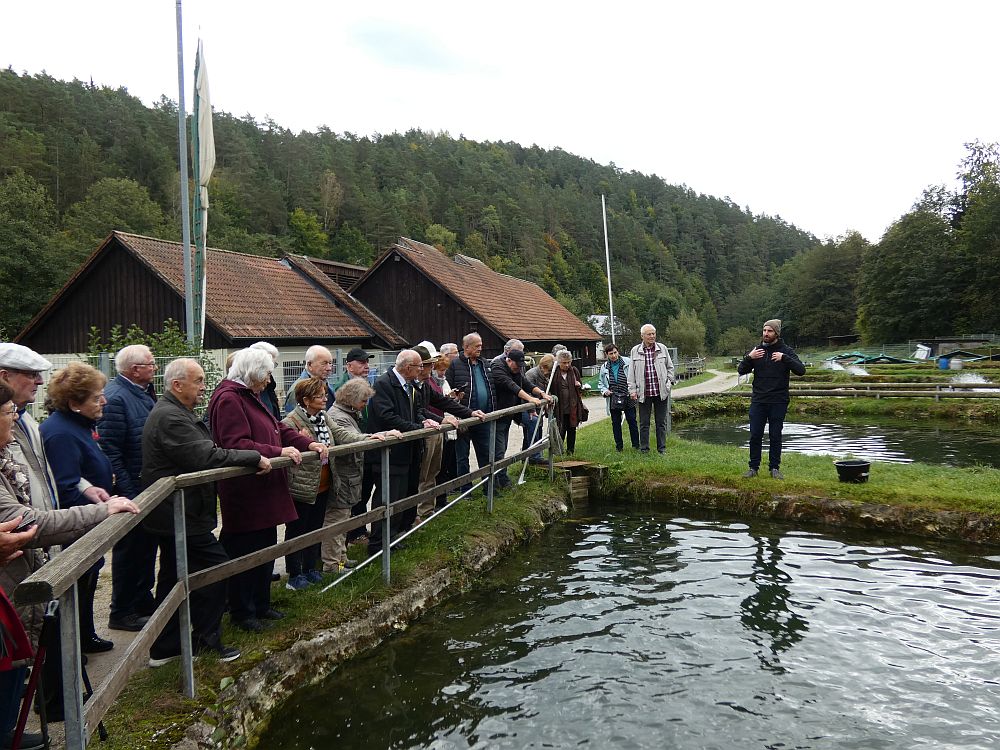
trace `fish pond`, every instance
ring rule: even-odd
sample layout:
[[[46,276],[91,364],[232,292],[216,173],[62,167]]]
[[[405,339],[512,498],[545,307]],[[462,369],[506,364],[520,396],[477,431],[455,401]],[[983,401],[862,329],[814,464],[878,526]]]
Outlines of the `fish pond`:
[[[782,451],[815,455],[847,456],[885,462],[913,462],[960,467],[980,465],[1000,467],[1000,428],[959,424],[941,421],[916,422],[878,416],[855,417],[845,416],[815,418],[796,414],[789,417],[783,428]],[[673,424],[673,434],[681,438],[716,444],[749,447],[749,424],[744,417],[719,416],[710,418],[678,421]],[[766,456],[767,434],[765,430],[764,443]]]
[[[993,549],[846,533],[834,535],[730,518],[679,517],[664,509],[610,504],[582,509],[512,555],[469,593],[440,606],[368,654],[345,663],[325,681],[301,690],[276,712],[259,746],[270,748],[723,748],[997,748],[1000,744],[1000,558]]]

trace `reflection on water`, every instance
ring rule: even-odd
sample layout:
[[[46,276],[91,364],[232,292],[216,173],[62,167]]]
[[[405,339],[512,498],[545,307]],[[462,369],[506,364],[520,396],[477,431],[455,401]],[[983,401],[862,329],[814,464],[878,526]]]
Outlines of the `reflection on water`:
[[[555,527],[488,577],[477,590],[434,611],[366,657],[347,663],[323,684],[306,688],[279,712],[261,746],[275,748],[697,748],[995,748],[1000,740],[1000,684],[995,676],[1000,650],[1000,575],[996,563],[957,547],[926,549],[864,537],[847,542],[773,526],[610,510]]]
[[[970,428],[952,426],[942,427],[929,422],[921,424],[869,418],[863,420],[844,418],[835,423],[815,421],[801,415],[795,415],[794,420],[784,423],[782,451],[814,455],[851,456],[873,460],[891,462],[919,462],[963,467],[977,465],[1000,466],[1000,430],[982,427]],[[679,437],[711,443],[749,447],[749,423],[722,417],[708,420],[692,420],[675,423],[674,430]],[[764,441],[766,454],[767,434],[765,430]]]

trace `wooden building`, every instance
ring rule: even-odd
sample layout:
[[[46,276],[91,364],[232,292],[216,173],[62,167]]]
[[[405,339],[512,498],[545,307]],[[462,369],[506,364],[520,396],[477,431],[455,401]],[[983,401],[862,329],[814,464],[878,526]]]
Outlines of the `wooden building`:
[[[304,349],[319,343],[332,349],[339,370],[347,350],[357,345],[372,351],[394,353],[408,344],[405,339],[342,288],[338,273],[349,281],[359,276],[360,267],[318,262],[298,255],[278,259],[208,248],[207,254],[207,302],[204,347],[224,360],[229,350],[241,348],[262,339],[279,347],[285,380],[296,378],[301,371]],[[147,332],[160,331],[168,318],[185,322],[183,252],[181,244],[122,232],[113,232],[14,340],[45,355],[74,354],[86,352],[91,325],[107,333],[117,324],[124,329],[135,323]]]
[[[378,257],[373,265],[351,289],[351,294],[413,344],[427,338],[437,346],[448,341],[460,344],[463,335],[475,331],[483,337],[484,357],[499,354],[508,339],[517,338],[524,342],[527,351],[548,352],[557,342],[566,345],[583,366],[594,364],[601,335],[577,318],[536,284],[494,271],[479,260],[461,255],[450,257],[433,247],[407,238],[401,239]]]

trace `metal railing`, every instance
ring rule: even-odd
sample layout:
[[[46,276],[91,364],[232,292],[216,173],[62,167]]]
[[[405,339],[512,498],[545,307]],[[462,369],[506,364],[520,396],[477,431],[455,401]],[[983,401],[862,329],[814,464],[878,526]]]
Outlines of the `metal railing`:
[[[471,418],[459,421],[460,429],[490,424],[491,463],[427,490],[390,503],[389,484],[389,451],[396,446],[455,429],[450,425],[407,432],[400,437],[331,446],[329,458],[370,450],[381,450],[381,503],[371,511],[192,574],[188,573],[186,546],[185,489],[203,484],[256,473],[256,468],[223,468],[178,475],[158,480],[133,500],[139,507],[139,514],[116,514],[106,519],[17,586],[13,600],[20,606],[59,601],[66,748],[78,750],[85,748],[93,732],[134,673],[146,666],[149,649],[176,611],[180,616],[182,690],[191,699],[195,694],[189,593],[370,523],[382,522],[382,550],[361,564],[365,565],[381,557],[384,580],[391,580],[391,548],[406,535],[391,539],[391,517],[426,500],[444,494],[476,480],[480,480],[467,494],[486,483],[487,511],[493,513],[496,473],[542,449],[548,449],[548,475],[551,482],[555,477],[552,450],[546,433],[526,449],[498,460],[495,454],[497,422],[536,408],[527,403],[487,414],[485,420]],[[173,498],[177,581],[103,681],[95,689],[85,705],[83,699],[83,675],[79,635],[76,580],[165,499]],[[271,458],[272,468],[279,469],[293,465],[288,457]],[[303,452],[302,461],[319,460],[316,452]]]

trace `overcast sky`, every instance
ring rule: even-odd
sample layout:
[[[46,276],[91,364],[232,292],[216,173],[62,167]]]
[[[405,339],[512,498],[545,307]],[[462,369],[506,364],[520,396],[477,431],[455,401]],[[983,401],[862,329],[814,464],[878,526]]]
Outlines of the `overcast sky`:
[[[215,109],[273,120],[296,131],[320,127],[361,135],[421,128],[479,140],[503,140],[563,149],[599,162],[648,173],[783,219],[825,238],[856,229],[874,242],[933,183],[952,183],[968,140],[1000,141],[997,48],[1000,2],[942,1],[638,2],[344,2],[183,0],[187,108],[197,37],[203,37]],[[14,70],[125,88],[146,102],[178,95],[175,0],[5,1],[0,36],[0,64]]]

